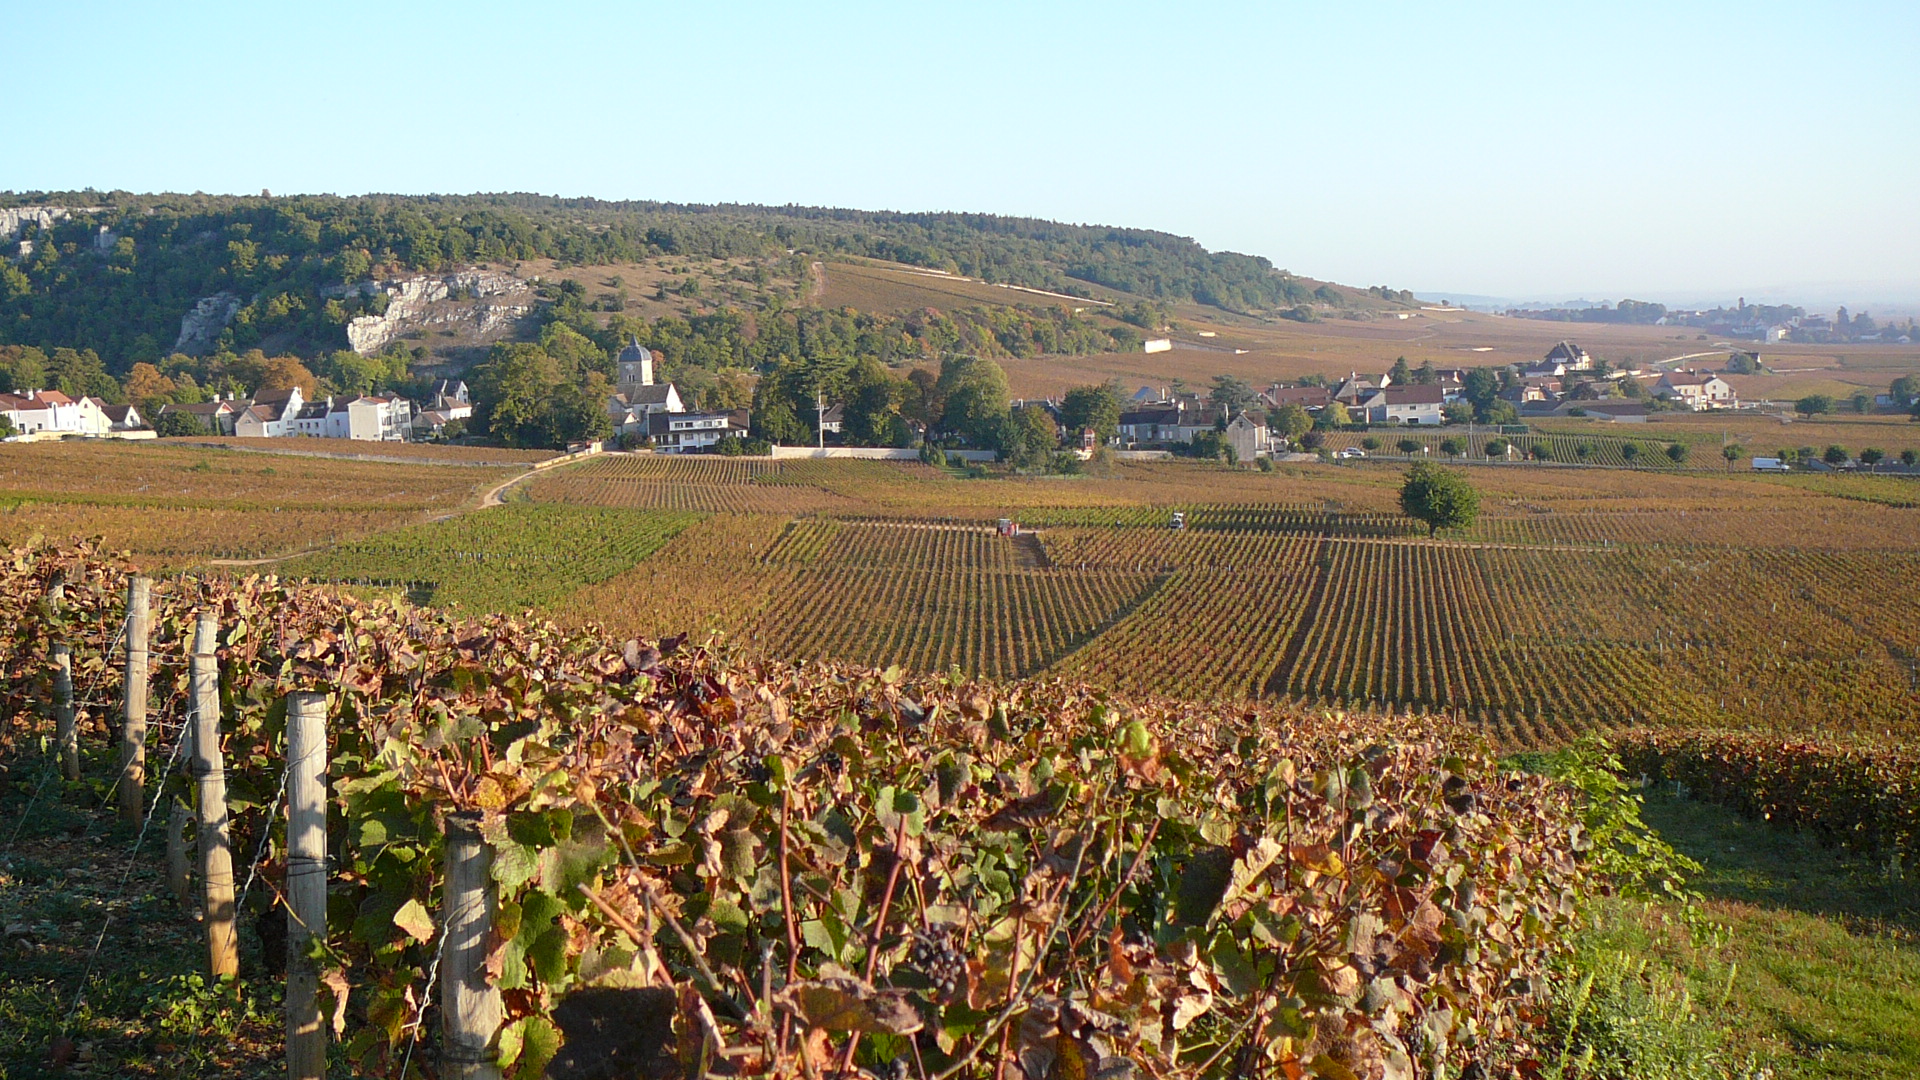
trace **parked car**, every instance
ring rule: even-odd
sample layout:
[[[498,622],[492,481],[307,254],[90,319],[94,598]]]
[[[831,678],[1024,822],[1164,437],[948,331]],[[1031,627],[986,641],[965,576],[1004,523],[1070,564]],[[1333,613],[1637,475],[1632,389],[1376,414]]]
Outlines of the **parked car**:
[[[1367,458],[1367,453],[1363,449],[1356,447],[1348,447],[1339,451],[1336,456],[1340,458]]]

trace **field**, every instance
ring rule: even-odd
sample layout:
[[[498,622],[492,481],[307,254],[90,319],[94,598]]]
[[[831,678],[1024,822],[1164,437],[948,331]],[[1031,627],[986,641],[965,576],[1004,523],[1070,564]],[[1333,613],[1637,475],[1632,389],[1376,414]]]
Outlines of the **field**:
[[[151,569],[181,568],[215,559],[263,559],[336,543],[459,510],[481,491],[525,468],[462,467],[240,452],[167,443],[38,443],[0,446],[0,538],[15,544],[39,535],[55,542],[100,535],[110,547],[131,550]]]

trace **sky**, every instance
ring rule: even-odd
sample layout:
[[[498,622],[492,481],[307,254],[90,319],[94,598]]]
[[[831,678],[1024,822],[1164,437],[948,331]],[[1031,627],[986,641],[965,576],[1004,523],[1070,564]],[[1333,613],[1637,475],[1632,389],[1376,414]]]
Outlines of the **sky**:
[[[1432,4],[1326,0],[1315,3],[649,3],[321,5],[0,0],[0,89],[10,106],[0,127],[0,189],[330,193],[520,191],[619,198],[988,212],[1164,230],[1340,283],[1522,299],[1782,300],[1920,309],[1920,10],[1915,0]]]

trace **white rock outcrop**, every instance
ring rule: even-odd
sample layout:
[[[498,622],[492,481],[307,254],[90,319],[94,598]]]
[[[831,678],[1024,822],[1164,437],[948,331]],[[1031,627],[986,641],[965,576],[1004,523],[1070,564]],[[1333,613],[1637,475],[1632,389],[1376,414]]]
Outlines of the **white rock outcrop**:
[[[223,292],[201,299],[181,319],[181,331],[171,351],[191,355],[202,355],[211,350],[222,332],[231,322],[242,305],[242,298],[230,292]]]
[[[534,294],[531,284],[510,274],[486,270],[467,270],[438,275],[424,275],[378,282],[367,282],[326,290],[329,296],[385,294],[388,299],[384,314],[363,316],[350,320],[346,330],[351,349],[363,355],[373,353],[413,328],[467,324],[482,335],[505,328],[534,311]]]

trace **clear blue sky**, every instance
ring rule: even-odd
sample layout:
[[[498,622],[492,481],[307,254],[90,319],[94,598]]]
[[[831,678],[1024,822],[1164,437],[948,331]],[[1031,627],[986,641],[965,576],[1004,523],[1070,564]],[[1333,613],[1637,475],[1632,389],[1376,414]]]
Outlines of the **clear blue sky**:
[[[518,190],[615,198],[820,204],[874,209],[975,210],[1164,229],[1340,282],[1528,298],[1773,296],[1864,303],[1920,299],[1920,10],[1915,0],[1805,3],[1197,3],[455,4],[100,3],[0,0],[6,118],[0,125],[0,188],[412,193]]]

